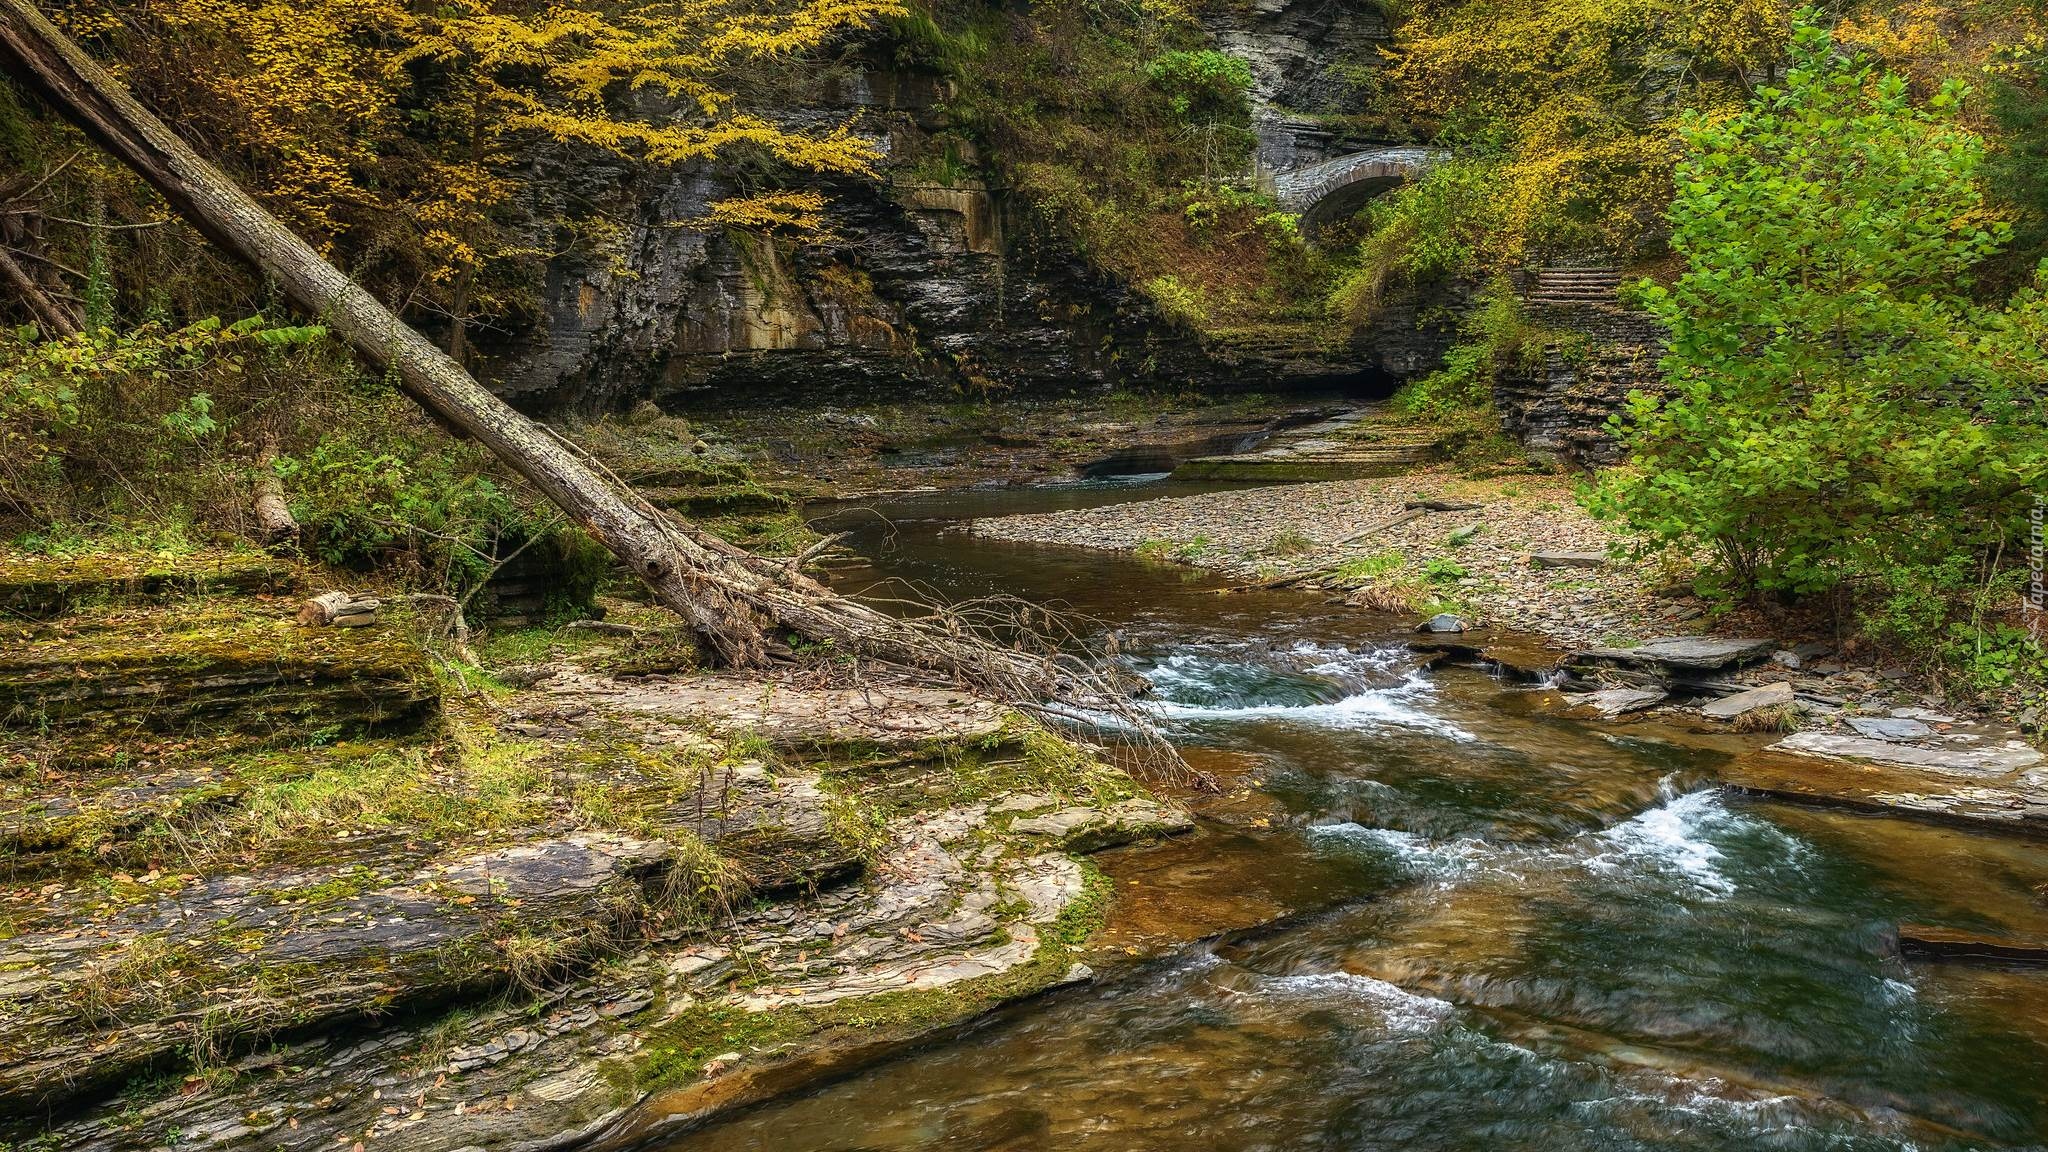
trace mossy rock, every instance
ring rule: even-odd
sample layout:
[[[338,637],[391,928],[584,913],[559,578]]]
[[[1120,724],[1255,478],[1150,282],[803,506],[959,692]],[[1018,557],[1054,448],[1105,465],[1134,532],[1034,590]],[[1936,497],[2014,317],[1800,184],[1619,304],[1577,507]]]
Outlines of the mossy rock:
[[[695,519],[717,516],[764,513],[786,513],[796,510],[798,500],[790,493],[754,483],[727,483],[695,488],[646,489],[641,492],[651,503]]]
[[[88,603],[123,604],[162,601],[199,594],[287,592],[295,588],[297,573],[289,563],[267,555],[249,552],[208,552],[173,558],[128,554],[53,557],[0,551],[0,613],[35,620],[55,619]]]
[[[439,690],[421,648],[394,623],[346,629],[300,627],[272,605],[257,601],[211,601],[160,609],[138,609],[52,623],[0,626],[0,728],[42,732],[84,729],[172,732],[217,725],[256,735],[410,725],[432,712]]]

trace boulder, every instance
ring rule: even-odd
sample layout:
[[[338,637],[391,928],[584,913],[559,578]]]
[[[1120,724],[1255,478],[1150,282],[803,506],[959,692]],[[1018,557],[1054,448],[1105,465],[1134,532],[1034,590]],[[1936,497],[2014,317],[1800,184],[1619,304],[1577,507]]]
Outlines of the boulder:
[[[1469,630],[1469,625],[1462,617],[1449,613],[1441,613],[1418,625],[1415,631],[1433,633],[1462,633]]]
[[[1789,682],[1776,682],[1712,701],[1701,707],[1702,715],[1713,719],[1730,720],[1761,709],[1791,705],[1796,697]]]

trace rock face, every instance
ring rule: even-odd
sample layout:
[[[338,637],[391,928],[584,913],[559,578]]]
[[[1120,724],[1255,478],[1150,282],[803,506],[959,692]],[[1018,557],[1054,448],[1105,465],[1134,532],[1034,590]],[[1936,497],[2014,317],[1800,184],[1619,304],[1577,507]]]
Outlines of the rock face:
[[[1245,6],[1223,6],[1205,16],[1221,50],[1246,61],[1251,67],[1257,162],[1262,175],[1298,168],[1360,150],[1378,141],[1342,136],[1328,128],[1329,117],[1354,111],[1368,79],[1359,75],[1358,64],[1376,62],[1393,40],[1390,25],[1378,6],[1313,0],[1261,0]]]
[[[608,246],[553,258],[530,329],[490,350],[483,374],[500,393],[529,410],[597,409],[648,396],[667,405],[714,399],[769,403],[824,394],[841,401],[1003,389],[1027,395],[1103,391],[1122,381],[1203,381],[1255,387],[1353,374],[1361,360],[1349,350],[1289,345],[1208,350],[1158,319],[1146,301],[1038,233],[1029,207],[1005,190],[965,178],[944,184],[915,174],[933,133],[949,125],[941,76],[857,61],[823,70],[787,98],[791,118],[854,122],[886,155],[883,182],[823,182],[814,186],[833,201],[834,235],[802,248],[728,231],[676,227],[738,189],[702,169],[652,172],[562,149],[536,158],[532,219],[574,218],[594,205],[628,223]]]

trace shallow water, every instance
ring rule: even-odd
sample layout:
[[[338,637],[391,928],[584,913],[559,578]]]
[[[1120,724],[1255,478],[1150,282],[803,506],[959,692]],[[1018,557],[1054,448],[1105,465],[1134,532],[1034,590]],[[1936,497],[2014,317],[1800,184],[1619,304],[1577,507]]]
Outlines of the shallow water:
[[[1161,491],[1096,486],[914,498],[834,518],[869,562],[839,572],[840,586],[964,596],[1003,592],[1063,602],[1111,627],[1157,685],[1177,741],[1223,788],[1195,837],[1101,857],[1121,892],[1099,955],[1164,949],[1165,958],[1018,1010],[972,1035],[679,1139],[691,1152],[887,1149],[2039,1149],[2048,1138],[2048,972],[1902,963],[1889,947],[1898,920],[2039,931],[2048,925],[2048,853],[2037,844],[1879,819],[1725,801],[1711,783],[1727,747],[1646,725],[1606,730],[1558,718],[1544,696],[1461,669],[1423,671],[1402,647],[1401,625],[1281,592],[1220,597],[1208,578],[1115,555],[974,540],[947,529],[956,517],[1098,503]],[[1233,938],[1226,932],[1292,913],[1286,927]]]

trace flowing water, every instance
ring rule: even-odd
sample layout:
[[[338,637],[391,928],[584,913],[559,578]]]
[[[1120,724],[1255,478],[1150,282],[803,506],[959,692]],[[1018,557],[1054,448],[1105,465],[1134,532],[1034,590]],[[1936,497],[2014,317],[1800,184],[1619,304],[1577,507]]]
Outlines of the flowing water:
[[[838,574],[841,588],[901,591],[901,581],[950,598],[1000,592],[1059,602],[1104,621],[1157,685],[1177,741],[1224,789],[1201,806],[1201,835],[1100,857],[1121,891],[1100,955],[1107,979],[1012,1011],[975,1033],[680,1139],[690,1152],[985,1149],[2040,1149],[2048,1139],[2048,972],[1901,962],[1888,944],[1899,920],[2041,932],[2048,921],[2048,851],[2037,844],[1892,821],[1725,800],[1712,786],[1716,765],[1754,738],[1704,738],[1650,725],[1604,728],[1560,719],[1548,695],[1464,669],[1420,670],[1394,619],[1371,619],[1298,593],[1215,595],[1212,579],[1111,554],[978,541],[948,529],[961,517],[1111,502],[1164,491],[1098,485],[915,498],[835,517],[868,562]],[[1111,961],[1130,953],[1165,957],[1118,970]]]

